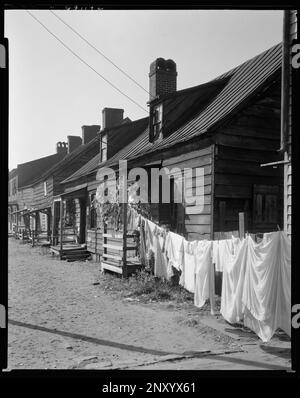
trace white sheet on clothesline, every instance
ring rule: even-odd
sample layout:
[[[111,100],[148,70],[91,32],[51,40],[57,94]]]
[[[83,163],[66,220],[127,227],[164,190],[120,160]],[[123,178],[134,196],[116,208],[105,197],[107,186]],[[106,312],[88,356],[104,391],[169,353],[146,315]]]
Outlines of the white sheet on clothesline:
[[[283,231],[272,233],[265,237],[261,243],[256,244],[252,241],[248,241],[248,258],[245,276],[244,288],[242,300],[244,308],[244,325],[252,330],[265,342],[269,341],[278,328],[282,329],[290,336],[291,330],[291,242]]]
[[[211,296],[210,292],[212,279],[211,277],[211,273],[214,272],[212,260],[212,241],[203,240],[198,242],[195,248],[195,285],[194,302],[195,306],[201,308],[205,303]]]

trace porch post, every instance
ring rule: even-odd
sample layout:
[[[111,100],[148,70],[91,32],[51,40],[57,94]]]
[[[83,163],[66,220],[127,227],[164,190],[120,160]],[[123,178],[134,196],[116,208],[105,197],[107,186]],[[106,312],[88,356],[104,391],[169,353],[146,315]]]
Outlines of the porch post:
[[[52,206],[52,211],[51,228],[51,245],[55,246],[54,237],[55,221],[56,216],[55,211],[55,201],[53,201]]]
[[[51,231],[50,225],[51,223],[51,209],[48,208],[47,211],[46,215],[47,213],[47,240],[50,239]]]
[[[18,214],[20,213],[16,213],[16,233],[18,236]],[[17,210],[18,212],[18,207]]]
[[[37,224],[36,214],[35,212],[33,217],[34,223],[34,227],[32,233],[32,247],[34,247],[35,239],[36,230]]]
[[[61,196],[60,207],[60,259],[62,258],[63,244],[63,199]]]
[[[123,271],[122,275],[125,277],[127,277],[127,201],[125,204],[125,202],[122,204],[123,208]]]

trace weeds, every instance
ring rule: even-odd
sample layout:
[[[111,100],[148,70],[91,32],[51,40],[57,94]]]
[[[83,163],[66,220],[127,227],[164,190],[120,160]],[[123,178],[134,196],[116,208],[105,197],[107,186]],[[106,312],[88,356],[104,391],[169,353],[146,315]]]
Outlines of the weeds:
[[[188,302],[193,302],[193,294],[187,291],[179,285],[175,285],[171,282],[160,279],[149,273],[144,270],[142,270],[127,279],[121,279],[111,275],[106,274],[104,277],[107,290],[116,290],[120,292],[123,297],[138,297],[145,301],[175,301],[179,303]]]

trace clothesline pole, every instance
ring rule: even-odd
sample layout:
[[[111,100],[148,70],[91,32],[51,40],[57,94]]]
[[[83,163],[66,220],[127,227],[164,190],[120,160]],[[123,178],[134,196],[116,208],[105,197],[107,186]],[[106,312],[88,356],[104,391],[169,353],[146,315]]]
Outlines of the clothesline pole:
[[[213,263],[212,264],[209,274],[210,280],[210,284],[209,282],[210,290],[209,288],[210,294],[210,298],[209,296],[210,304],[210,309],[211,315],[215,315],[216,311],[215,313],[215,267]]]
[[[248,229],[247,222],[247,213],[243,212],[240,212],[239,215],[239,235],[240,239],[243,239],[245,237],[245,233],[246,233]]]

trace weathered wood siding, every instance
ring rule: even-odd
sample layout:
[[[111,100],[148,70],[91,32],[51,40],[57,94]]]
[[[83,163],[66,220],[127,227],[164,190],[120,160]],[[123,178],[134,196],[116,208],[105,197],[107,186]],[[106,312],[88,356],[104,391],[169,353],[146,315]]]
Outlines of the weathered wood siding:
[[[34,192],[33,188],[29,187],[27,188],[21,188],[18,192],[18,204],[20,209],[26,208],[30,208],[34,206]]]
[[[196,203],[192,204],[186,203],[178,210],[183,211],[182,218],[183,216],[184,226],[183,234],[188,240],[203,239],[210,239],[212,232],[212,173],[213,151],[213,144],[204,148],[164,160],[162,166],[167,167],[171,170],[173,168],[179,168],[183,171],[184,168],[188,168],[192,169],[192,188],[188,188],[188,192],[183,192],[189,195],[195,195],[196,189],[196,183],[195,170],[197,168],[204,168],[204,206],[203,208]]]
[[[40,182],[35,185],[34,186],[34,206],[37,207],[51,207],[53,202],[53,177],[49,177],[44,181]],[[44,183],[46,183],[46,195],[45,192],[45,188]]]
[[[292,138],[292,85],[291,72],[290,74],[290,87],[289,96],[290,100],[289,109],[289,122],[287,150],[285,153],[285,160],[289,162],[284,167],[284,228],[288,235],[291,236],[292,221],[291,216],[292,218],[292,169],[291,160],[292,148],[291,144]],[[290,11],[291,16],[290,35],[290,39],[291,41],[298,38],[297,29],[297,13],[294,9]]]
[[[237,230],[239,225],[238,218],[238,212],[247,212],[249,230],[259,231],[273,229],[282,224],[282,191],[283,181],[282,168],[261,167],[262,164],[281,160],[280,155],[277,151],[280,146],[280,79],[278,78],[263,94],[241,111],[237,115],[227,126],[219,131],[216,137],[214,172],[214,232]],[[270,191],[278,187],[277,213],[276,222],[255,222],[254,194],[256,187],[263,189],[270,195]],[[271,203],[265,206],[272,207]]]

